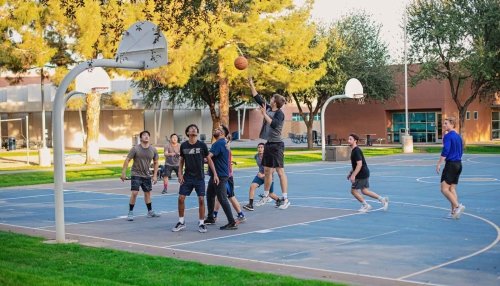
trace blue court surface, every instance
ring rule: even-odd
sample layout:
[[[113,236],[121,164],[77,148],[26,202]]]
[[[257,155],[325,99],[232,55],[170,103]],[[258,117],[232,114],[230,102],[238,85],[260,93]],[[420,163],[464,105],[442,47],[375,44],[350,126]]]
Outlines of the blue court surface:
[[[464,168],[458,188],[459,199],[467,208],[459,220],[446,219],[450,206],[439,190],[439,175],[434,171],[439,154],[404,154],[389,156],[366,158],[371,171],[370,190],[390,198],[389,211],[384,212],[377,201],[369,200],[374,209],[367,214],[358,213],[359,203],[353,199],[346,176],[350,168],[350,162],[323,162],[286,166],[291,206],[286,210],[276,209],[272,203],[245,212],[247,219],[236,231],[220,231],[219,227],[227,222],[222,209],[217,224],[209,226],[206,234],[197,233],[198,212],[195,192],[186,201],[186,229],[177,233],[170,231],[177,221],[177,196],[178,184],[175,177],[171,181],[168,195],[161,195],[162,183],[155,185],[153,192],[153,209],[162,214],[160,218],[147,218],[142,196],[137,199],[134,222],[127,221],[130,181],[111,180],[71,183],[65,185],[65,217],[67,238],[76,240],[85,245],[99,246],[180,258],[294,276],[344,282],[353,285],[500,285],[500,228],[500,155],[464,155]],[[14,231],[51,238],[55,237],[53,185],[0,188],[0,229]],[[236,194],[242,205],[247,203],[249,186],[257,169],[235,169]],[[275,174],[276,192],[280,194],[278,179]],[[255,192],[261,194],[262,187]]]

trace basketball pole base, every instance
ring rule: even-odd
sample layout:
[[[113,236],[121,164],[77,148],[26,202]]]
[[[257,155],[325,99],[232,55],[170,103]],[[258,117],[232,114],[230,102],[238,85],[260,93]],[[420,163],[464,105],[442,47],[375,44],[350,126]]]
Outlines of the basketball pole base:
[[[402,138],[403,153],[413,153],[413,136],[409,135],[403,135]]]
[[[52,166],[51,165],[51,155],[50,151],[47,147],[43,147],[38,150],[39,160],[39,166],[44,167]]]

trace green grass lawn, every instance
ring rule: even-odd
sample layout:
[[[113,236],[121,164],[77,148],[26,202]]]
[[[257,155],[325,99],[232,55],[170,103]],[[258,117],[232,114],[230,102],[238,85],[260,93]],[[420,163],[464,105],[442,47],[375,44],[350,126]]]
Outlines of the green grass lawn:
[[[0,284],[5,286],[16,285],[114,285],[226,285],[346,285],[312,280],[304,280],[283,276],[253,272],[229,267],[208,265],[164,257],[130,253],[122,251],[82,246],[77,244],[43,244],[43,238],[33,237],[0,231]]]

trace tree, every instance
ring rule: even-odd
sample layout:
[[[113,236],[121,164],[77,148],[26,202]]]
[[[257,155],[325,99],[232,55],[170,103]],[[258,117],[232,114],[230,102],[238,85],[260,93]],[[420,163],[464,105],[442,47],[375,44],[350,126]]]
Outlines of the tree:
[[[328,99],[334,95],[343,94],[345,85],[348,79],[353,77],[359,79],[363,86],[368,100],[385,100],[394,95],[395,89],[392,72],[389,66],[389,57],[386,45],[380,38],[380,26],[375,23],[368,14],[362,12],[355,14],[351,14],[344,17],[323,33],[327,39],[327,50],[322,59],[326,64],[326,73],[312,88],[302,92],[293,93],[294,100],[307,127],[308,137],[308,148],[312,148],[312,129],[314,118],[321,110]],[[304,113],[299,103],[304,103],[308,108],[309,114]]]
[[[233,64],[234,59],[241,53],[250,58],[251,65],[248,71],[256,77],[259,90],[263,92],[275,91],[291,92],[306,88],[313,85],[316,80],[324,73],[324,64],[310,65],[311,59],[320,59],[326,44],[319,42],[315,44],[309,41],[315,37],[313,25],[307,25],[310,10],[294,10],[291,1],[268,1],[250,2],[242,0],[233,2],[236,6],[229,5],[221,7],[219,15],[213,17],[220,21],[211,21],[211,29],[201,24],[193,35],[195,39],[202,39],[204,50],[197,67],[193,69],[193,78],[184,86],[176,86],[183,91],[184,99],[188,98],[197,104],[204,101],[209,107],[214,127],[220,123],[229,124],[229,109],[232,104],[239,104],[242,100],[241,93],[249,91],[247,81],[248,72],[237,71]],[[163,96],[172,98],[177,96],[176,87],[170,86],[157,87],[153,83],[158,76],[154,75],[139,81],[138,86],[145,87],[142,91],[149,98],[154,97],[156,102]],[[214,94],[213,90],[218,90],[218,95]],[[179,61],[187,62],[180,57]]]
[[[479,97],[486,100],[492,100],[495,92],[500,91],[500,49],[500,23],[497,18],[500,13],[500,3],[496,0],[420,0],[412,3],[407,9],[408,17],[407,32],[411,40],[410,57],[412,62],[420,64],[419,69],[412,78],[412,83],[415,84],[423,80],[433,78],[447,81],[450,87],[450,94],[459,112],[459,133],[465,134],[464,120],[469,105]]]

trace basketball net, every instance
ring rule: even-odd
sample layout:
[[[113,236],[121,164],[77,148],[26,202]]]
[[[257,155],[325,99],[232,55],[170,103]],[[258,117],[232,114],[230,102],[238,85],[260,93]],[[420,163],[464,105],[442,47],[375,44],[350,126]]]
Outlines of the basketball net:
[[[358,105],[364,105],[365,103],[365,97],[366,93],[363,93],[359,94],[353,94],[353,99],[357,99],[358,101]]]

